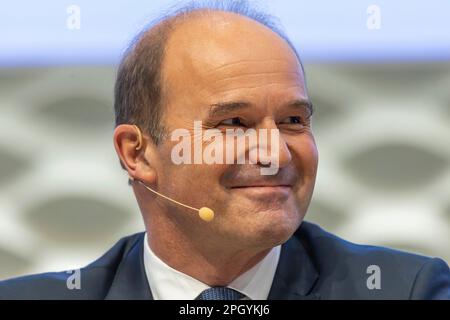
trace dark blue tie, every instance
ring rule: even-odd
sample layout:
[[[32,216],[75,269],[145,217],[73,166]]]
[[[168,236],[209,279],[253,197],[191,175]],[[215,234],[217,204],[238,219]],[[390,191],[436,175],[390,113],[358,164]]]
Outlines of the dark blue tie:
[[[212,287],[210,288],[205,290],[195,299],[198,300],[239,300],[246,296],[245,295],[233,289],[226,287]]]

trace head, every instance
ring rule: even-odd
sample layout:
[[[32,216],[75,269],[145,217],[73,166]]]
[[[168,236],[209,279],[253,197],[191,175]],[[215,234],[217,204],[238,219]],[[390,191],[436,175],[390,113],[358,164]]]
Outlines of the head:
[[[311,127],[312,106],[308,97],[303,70],[296,51],[287,39],[266,16],[251,10],[242,3],[233,2],[230,6],[210,9],[188,7],[161,20],[138,36],[126,54],[119,69],[116,85],[116,128],[114,134],[114,144],[122,165],[129,175],[144,182],[155,190],[176,200],[197,208],[205,206],[215,210],[215,219],[210,223],[200,220],[194,212],[156,196],[137,183],[133,183],[134,191],[148,228],[158,228],[158,223],[172,226],[168,232],[178,233],[200,243],[207,238],[209,244],[235,247],[268,248],[286,241],[299,226],[305,215],[313,193],[318,162],[318,154]],[[195,128],[194,121],[201,121],[202,129],[217,129],[225,137],[227,129],[279,130],[279,137],[275,145],[269,137],[267,148],[278,155],[278,172],[272,175],[262,175],[260,168],[268,165],[259,158],[256,163],[208,163],[176,164],[173,160],[173,151],[180,140],[172,141],[171,134],[174,130],[184,129],[186,141],[190,141],[194,158],[194,144],[205,150],[212,140],[205,141]],[[138,133],[133,124],[139,127],[143,135],[142,145],[137,149]]]

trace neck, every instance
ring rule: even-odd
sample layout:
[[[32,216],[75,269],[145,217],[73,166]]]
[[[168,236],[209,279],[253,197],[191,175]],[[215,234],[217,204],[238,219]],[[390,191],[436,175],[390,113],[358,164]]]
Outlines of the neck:
[[[241,244],[233,245],[232,243],[213,240],[210,234],[203,234],[199,229],[192,232],[180,229],[179,224],[167,218],[163,215],[152,215],[151,218],[144,219],[146,225],[148,244],[154,253],[164,262],[171,267],[200,281],[210,286],[226,286],[236,278],[254,266],[264,258],[269,252],[271,248],[244,248]]]

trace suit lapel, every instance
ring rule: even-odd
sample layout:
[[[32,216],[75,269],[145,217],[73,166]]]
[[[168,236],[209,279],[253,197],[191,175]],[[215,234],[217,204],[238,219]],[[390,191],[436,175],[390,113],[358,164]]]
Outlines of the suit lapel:
[[[153,299],[145,272],[145,269],[143,259],[143,248],[144,234],[141,234],[136,242],[132,246],[129,251],[124,254],[124,258],[117,269],[116,274],[109,291],[105,299],[108,300],[127,300],[131,299],[142,300],[151,300]]]
[[[311,293],[312,289],[318,278],[318,273],[312,261],[305,248],[297,236],[293,235],[286,243],[282,245],[280,258],[273,282],[268,298],[270,300],[311,300],[320,299],[320,296],[316,293]]]
[[[282,245],[280,258],[268,298],[270,300],[309,300],[320,299],[319,295],[311,292],[318,278],[318,274],[311,259],[299,238],[294,234],[286,243]],[[151,300],[153,299],[146,275],[143,258],[143,248],[144,234],[141,234],[130,248],[124,254],[124,258],[118,267],[113,282],[105,299],[109,300],[117,300],[140,299]]]

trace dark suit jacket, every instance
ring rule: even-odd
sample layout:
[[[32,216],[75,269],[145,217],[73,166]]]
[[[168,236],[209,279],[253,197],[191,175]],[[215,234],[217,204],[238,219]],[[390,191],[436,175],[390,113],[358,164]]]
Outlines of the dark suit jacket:
[[[282,246],[280,259],[268,299],[450,299],[450,269],[443,260],[416,255],[380,247],[359,245],[351,243],[339,238],[308,222],[304,222],[293,236]],[[0,299],[152,299],[143,263],[143,232],[120,239],[112,248],[96,261],[81,269],[80,274],[81,289],[68,290],[67,280],[72,274],[65,272],[40,274],[21,277],[0,282]],[[368,289],[367,280],[372,274],[366,271],[371,264],[379,267],[381,288]]]

